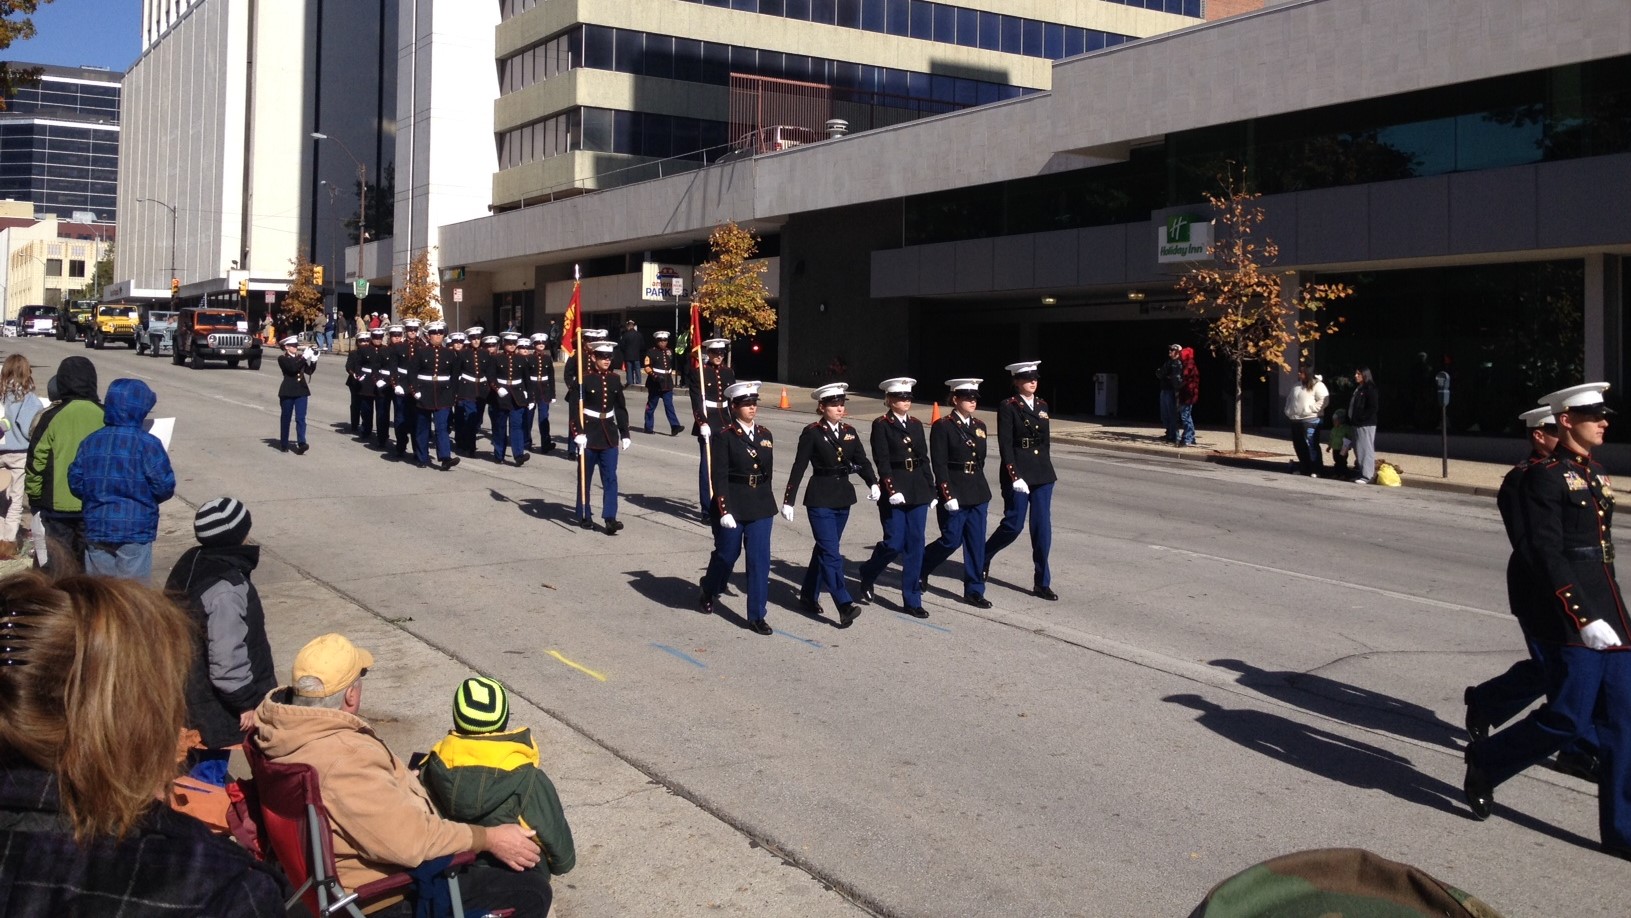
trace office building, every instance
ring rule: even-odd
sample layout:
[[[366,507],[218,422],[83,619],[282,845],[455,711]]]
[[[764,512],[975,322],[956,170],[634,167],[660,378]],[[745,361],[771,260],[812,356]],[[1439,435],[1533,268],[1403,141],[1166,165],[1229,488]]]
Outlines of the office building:
[[[13,62],[9,65],[18,70],[39,70],[38,82],[19,84],[0,116],[0,197],[32,202],[39,213],[53,215],[62,220],[113,223],[117,220],[116,194],[120,148],[120,116],[121,74],[95,67],[69,67]]]

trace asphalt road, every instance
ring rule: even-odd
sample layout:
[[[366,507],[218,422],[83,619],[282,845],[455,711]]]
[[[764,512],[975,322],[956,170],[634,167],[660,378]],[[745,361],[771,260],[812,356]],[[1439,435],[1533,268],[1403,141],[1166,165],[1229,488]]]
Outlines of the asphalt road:
[[[740,628],[741,584],[712,618],[697,613],[694,592],[711,544],[695,512],[695,447],[691,438],[638,435],[622,459],[625,531],[615,538],[567,527],[576,468],[554,454],[519,468],[469,461],[447,473],[389,461],[339,431],[347,407],[339,357],[325,357],[316,372],[308,455],[277,453],[276,369],[196,371],[118,351],[95,353],[52,341],[5,342],[39,364],[89,352],[103,380],[138,375],[159,392],[158,416],[178,416],[173,452],[181,496],[194,503],[228,492],[252,505],[256,536],[274,555],[510,685],[528,699],[877,912],[892,915],[1185,915],[1217,880],[1275,854],[1322,846],[1360,846],[1414,864],[1485,899],[1508,916],[1631,914],[1623,863],[1597,852],[1594,788],[1538,768],[1501,788],[1495,819],[1475,823],[1460,800],[1462,687],[1502,671],[1522,650],[1503,602],[1504,539],[1491,501],[1312,480],[1071,448],[1058,449],[1053,565],[1057,604],[1033,599],[1025,540],[997,559],[988,612],[958,604],[953,560],[932,583],[926,622],[899,615],[895,573],[880,582],[882,598],[847,631],[791,610],[812,540],[805,519],[775,524],[770,638]],[[765,410],[760,418],[777,433],[779,488],[805,415]],[[844,543],[853,564],[878,536],[871,505],[858,506]]]

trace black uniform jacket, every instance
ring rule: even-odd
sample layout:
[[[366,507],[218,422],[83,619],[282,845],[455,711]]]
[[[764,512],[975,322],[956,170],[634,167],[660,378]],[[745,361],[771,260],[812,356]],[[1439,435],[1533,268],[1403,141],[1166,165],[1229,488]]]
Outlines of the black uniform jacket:
[[[903,422],[892,413],[887,413],[873,421],[870,435],[872,455],[875,459],[883,498],[898,493],[904,494],[905,506],[927,505],[935,498],[934,482],[929,461],[929,442],[921,422],[909,414]]]
[[[389,347],[392,360],[393,373],[391,385],[403,387],[410,395],[409,382],[413,374],[412,370],[414,358],[420,348],[426,344],[418,338],[406,338],[401,342]]]
[[[774,516],[778,508],[771,481],[773,466],[773,436],[769,429],[761,425],[755,426],[751,436],[734,419],[722,428],[716,426],[709,441],[715,518],[729,513],[739,522],[748,522]]]
[[[316,367],[315,357],[309,362],[299,354],[291,355],[285,353],[278,356],[278,364],[283,376],[278,392],[279,398],[291,398],[306,397],[311,394],[307,379]]]
[[[962,509],[990,501],[991,492],[984,473],[984,463],[987,451],[987,433],[985,425],[977,418],[969,418],[966,424],[955,411],[933,424],[930,435],[932,465],[939,497],[942,502],[955,498]]]
[[[728,402],[724,396],[725,388],[736,381],[734,371],[726,365],[714,366],[706,363],[692,376],[689,391],[694,420],[692,434],[701,436],[700,425],[707,422],[715,433],[732,423]]]
[[[647,376],[646,385],[648,393],[659,394],[672,391],[674,387],[674,371],[678,362],[673,351],[667,348],[655,347],[646,352],[643,365]]]
[[[1525,530],[1523,510],[1520,501],[1520,491],[1523,477],[1533,467],[1546,458],[1536,453],[1532,454],[1507,472],[1497,494],[1497,505],[1512,548],[1506,568],[1506,578],[1510,610],[1527,632],[1530,623],[1539,615],[1551,615],[1550,594],[1522,554]]]
[[[494,404],[501,410],[526,408],[531,402],[531,395],[527,383],[527,377],[531,371],[531,360],[518,353],[501,352],[487,364],[487,378]],[[506,390],[501,395],[500,389]]]
[[[1051,462],[1049,443],[1049,413],[1047,403],[1038,396],[1029,407],[1018,395],[1000,402],[997,411],[999,452],[1002,463],[1001,483],[1006,490],[1016,478],[1024,480],[1031,487],[1051,483],[1058,479]]]
[[[435,346],[427,343],[416,350],[411,365],[406,388],[414,396],[416,407],[427,410],[436,410],[453,407],[457,397],[459,369],[463,360],[447,346]]]
[[[1530,467],[1520,478],[1519,499],[1523,517],[1521,551],[1537,577],[1546,598],[1545,611],[1529,624],[1531,637],[1547,642],[1581,644],[1579,630],[1593,620],[1601,619],[1614,629],[1623,645],[1631,641],[1631,630],[1615,575],[1611,529],[1614,504],[1610,482],[1598,463],[1560,447],[1551,457]],[[1616,649],[1631,651],[1631,645]]]
[[[548,349],[540,346],[531,359],[532,363],[528,378],[532,396],[537,404],[546,405],[555,400],[556,385],[554,377],[554,365]]]
[[[579,427],[579,410],[575,407],[569,412],[569,429],[572,437],[582,433],[587,437],[587,449],[599,450],[620,448],[619,440],[629,437],[629,419],[621,378],[617,372],[591,370],[586,375],[578,390],[582,401],[582,428]]]
[[[391,397],[395,394],[392,388],[395,384],[394,359],[391,348],[383,344],[375,344],[368,350],[366,359],[371,370],[365,386],[370,391],[365,394],[371,397]]]
[[[373,346],[358,344],[352,352],[347,356],[345,365],[346,375],[346,386],[359,395],[372,398],[372,382],[373,370],[371,364]]]
[[[485,394],[487,384],[483,374],[482,360],[485,355],[480,349],[467,346],[455,352],[457,361],[454,367],[457,398],[462,401],[480,401]]]
[[[823,420],[807,425],[801,432],[789,478],[782,503],[793,504],[800,483],[808,466],[813,476],[804,494],[804,506],[824,508],[841,508],[853,505],[857,499],[849,475],[858,473],[868,486],[877,484],[877,477],[856,429],[847,423],[841,423],[836,432]]]

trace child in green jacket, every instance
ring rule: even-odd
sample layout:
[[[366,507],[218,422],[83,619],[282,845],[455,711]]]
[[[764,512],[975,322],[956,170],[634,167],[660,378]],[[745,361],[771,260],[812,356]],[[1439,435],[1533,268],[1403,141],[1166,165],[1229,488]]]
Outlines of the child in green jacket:
[[[504,687],[494,679],[473,676],[460,683],[453,701],[454,729],[432,748],[421,769],[421,780],[440,813],[449,820],[487,826],[517,822],[535,831],[550,875],[564,875],[576,865],[573,839],[553,783],[539,765],[539,753],[528,728],[508,729],[509,705]]]

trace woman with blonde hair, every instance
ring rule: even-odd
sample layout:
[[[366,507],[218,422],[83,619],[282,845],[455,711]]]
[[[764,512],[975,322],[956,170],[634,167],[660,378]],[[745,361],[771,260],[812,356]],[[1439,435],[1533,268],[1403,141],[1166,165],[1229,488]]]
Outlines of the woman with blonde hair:
[[[4,517],[0,522],[0,556],[10,558],[15,552],[6,543],[16,543],[23,511],[24,478],[30,443],[29,436],[34,420],[45,405],[35,392],[35,383],[30,363],[24,355],[15,353],[6,357],[0,368],[0,429],[0,470],[4,470],[4,488],[8,501]]]
[[[242,850],[166,804],[167,793],[178,770],[178,743],[185,718],[184,690],[193,648],[188,617],[162,594],[128,580],[83,576],[55,580],[31,571],[0,581],[0,900],[11,914],[119,914],[128,918],[165,915],[281,916],[285,885]]]

